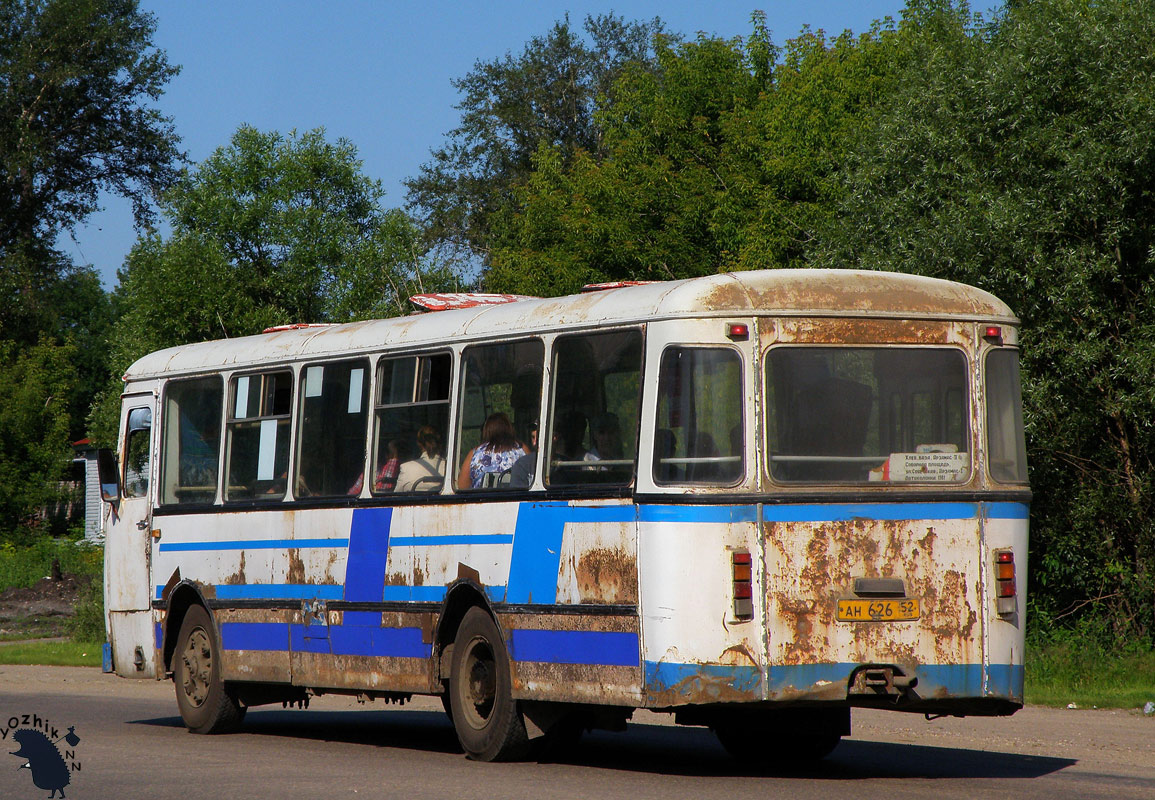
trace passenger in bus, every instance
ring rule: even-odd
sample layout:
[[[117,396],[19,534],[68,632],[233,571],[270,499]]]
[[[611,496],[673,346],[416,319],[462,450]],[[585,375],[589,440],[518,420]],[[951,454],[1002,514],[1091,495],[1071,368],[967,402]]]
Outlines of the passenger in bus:
[[[400,442],[394,438],[386,444],[387,458],[376,474],[373,488],[375,492],[388,492],[393,491],[397,483],[401,463],[400,456]]]
[[[591,462],[622,459],[622,452],[620,426],[617,416],[609,411],[595,417],[591,425],[592,448],[584,455],[584,461]]]
[[[510,486],[516,488],[528,488],[532,483],[535,474],[539,431],[538,424],[535,422],[530,425],[528,452],[516,461],[510,471]]]
[[[457,481],[457,489],[478,488],[482,486],[487,474],[501,474],[509,471],[517,459],[526,454],[526,448],[516,439],[512,425],[507,415],[498,411],[487,418],[482,428],[481,443],[467,454],[460,469]]]
[[[441,435],[432,427],[427,425],[420,428],[416,436],[416,440],[421,452],[419,457],[401,464],[396,483],[396,492],[424,491],[436,491],[440,486],[445,473],[445,462]]]

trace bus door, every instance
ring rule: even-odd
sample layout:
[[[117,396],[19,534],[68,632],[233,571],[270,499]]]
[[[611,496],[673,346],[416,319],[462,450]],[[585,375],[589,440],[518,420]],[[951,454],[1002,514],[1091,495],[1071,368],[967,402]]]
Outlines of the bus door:
[[[753,566],[761,563],[756,504],[750,501],[758,481],[755,467],[753,318],[731,318],[651,323],[648,331],[642,445],[638,471],[638,491],[645,499],[639,508],[638,551],[645,701],[648,708],[696,704],[757,701],[763,698],[764,640]]]
[[[155,646],[151,612],[152,585],[150,570],[153,471],[155,446],[153,434],[155,393],[130,394],[123,398],[119,446],[120,500],[108,509],[105,550],[105,599],[115,672],[123,676],[155,677]]]

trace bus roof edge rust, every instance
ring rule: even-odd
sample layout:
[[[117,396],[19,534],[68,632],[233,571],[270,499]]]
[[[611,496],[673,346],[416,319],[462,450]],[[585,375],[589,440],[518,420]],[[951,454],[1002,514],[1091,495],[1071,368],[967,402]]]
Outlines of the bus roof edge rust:
[[[626,286],[570,296],[537,299],[321,327],[295,327],[251,336],[179,346],[153,353],[136,361],[123,376],[128,380],[198,371],[207,368],[244,368],[249,364],[375,351],[395,345],[428,347],[503,332],[559,331],[574,326],[629,324],[682,317],[763,315],[796,317],[847,316],[910,319],[964,319],[1017,324],[1018,320],[1004,303],[981,289],[950,281],[891,272],[805,269],[784,269],[719,274],[684,280]]]

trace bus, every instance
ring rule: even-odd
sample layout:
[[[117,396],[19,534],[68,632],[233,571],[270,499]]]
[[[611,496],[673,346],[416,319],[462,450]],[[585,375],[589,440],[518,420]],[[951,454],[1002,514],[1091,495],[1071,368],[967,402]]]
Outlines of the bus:
[[[234,731],[250,707],[332,693],[398,702],[420,695],[441,697],[466,755],[481,761],[518,759],[592,729],[622,730],[636,708],[672,713],[676,723],[709,727],[738,758],[768,761],[824,758],[849,731],[852,707],[936,715],[1008,715],[1022,706],[1029,500],[1018,367],[1019,323],[1008,307],[986,291],[957,283],[896,273],[807,269],[736,272],[670,282],[608,284],[559,298],[468,296],[425,298],[429,313],[335,325],[288,325],[256,335],[169,348],[140,358],[125,374],[118,451],[101,459],[106,501],[106,668],[122,676],[173,679],[180,716],[193,733]]]

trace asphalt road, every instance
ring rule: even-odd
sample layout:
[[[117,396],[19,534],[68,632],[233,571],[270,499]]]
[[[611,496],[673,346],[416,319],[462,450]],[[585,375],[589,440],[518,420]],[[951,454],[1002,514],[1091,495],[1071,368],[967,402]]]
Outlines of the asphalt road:
[[[35,787],[30,770],[20,768],[8,722],[18,715],[62,738],[71,726],[79,739],[68,762],[75,766],[66,798],[197,798],[413,798],[661,798],[788,798],[802,800],[935,798],[1155,798],[1155,719],[1136,712],[1028,708],[1009,718],[925,721],[921,716],[855,711],[852,734],[819,766],[764,775],[730,758],[706,730],[671,726],[668,716],[638,712],[626,733],[591,733],[571,752],[550,763],[484,764],[467,761],[457,748],[452,728],[436,699],[421,698],[405,707],[359,704],[346,698],[318,698],[308,711],[259,708],[249,713],[243,733],[212,737],[188,735],[177,717],[171,682],[121,680],[92,669],[0,666],[0,799],[47,798],[50,791]]]

